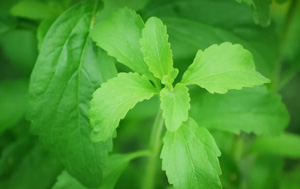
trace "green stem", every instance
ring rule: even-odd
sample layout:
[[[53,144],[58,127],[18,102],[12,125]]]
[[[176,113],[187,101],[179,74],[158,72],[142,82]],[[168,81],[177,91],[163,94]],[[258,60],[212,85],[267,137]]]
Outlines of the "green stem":
[[[164,120],[162,116],[162,112],[160,109],[159,112],[157,114],[156,119],[154,123],[152,132],[150,140],[150,149],[152,154],[149,157],[148,163],[146,169],[144,181],[143,185],[143,189],[153,189],[155,184],[155,176],[157,164],[158,157],[161,147],[162,143],[162,139],[161,137],[164,126]]]
[[[292,0],[292,1],[287,12],[287,15],[285,19],[283,28],[281,34],[280,42],[279,47],[280,55],[276,64],[275,63],[275,68],[273,73],[272,76],[272,82],[270,86],[270,90],[275,92],[279,90],[282,86],[281,81],[281,72],[282,64],[284,61],[284,56],[283,51],[286,45],[287,38],[289,33],[290,26],[294,17],[295,12],[297,9],[297,8],[299,1],[297,0]]]

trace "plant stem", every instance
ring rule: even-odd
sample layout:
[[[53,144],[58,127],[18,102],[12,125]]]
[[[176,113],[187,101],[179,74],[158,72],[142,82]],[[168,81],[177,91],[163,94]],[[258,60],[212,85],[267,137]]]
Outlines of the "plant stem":
[[[154,123],[150,140],[150,149],[152,154],[149,157],[148,163],[146,169],[144,181],[143,185],[143,189],[152,189],[154,188],[155,180],[155,175],[157,164],[158,156],[161,148],[162,142],[162,141],[161,137],[164,126],[164,120],[162,116],[162,112],[160,109],[159,112],[157,114],[156,119]]]
[[[290,26],[294,17],[295,12],[297,9],[297,8],[299,1],[297,0],[292,0],[292,2],[291,2],[285,19],[283,28],[281,34],[280,42],[279,47],[280,55],[278,60],[276,64],[275,63],[275,68],[272,77],[272,82],[270,88],[270,90],[275,92],[277,91],[283,86],[280,80],[281,80],[281,70],[282,64],[284,61],[284,56],[283,52],[285,47],[286,49],[286,42],[288,37]],[[291,74],[292,77],[291,78],[294,76]],[[286,84],[287,82],[283,83]]]

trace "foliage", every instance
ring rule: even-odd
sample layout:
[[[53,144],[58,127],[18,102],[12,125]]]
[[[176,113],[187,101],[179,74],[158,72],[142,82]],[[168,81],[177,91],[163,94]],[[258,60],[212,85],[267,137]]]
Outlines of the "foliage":
[[[296,115],[300,107],[298,98],[291,98],[291,93],[299,94],[300,86],[292,80],[298,77],[300,48],[296,42],[299,37],[300,3],[296,0],[273,2],[269,0],[141,0],[117,1],[103,0],[61,0],[15,0],[0,2],[0,98],[0,151],[0,188],[16,189],[49,188],[57,189],[86,188],[108,189],[113,188],[234,188],[299,188],[300,144],[300,121]]]

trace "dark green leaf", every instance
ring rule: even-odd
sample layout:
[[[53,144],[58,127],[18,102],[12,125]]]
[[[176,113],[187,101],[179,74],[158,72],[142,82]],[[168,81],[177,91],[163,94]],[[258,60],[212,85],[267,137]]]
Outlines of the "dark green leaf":
[[[30,117],[32,124],[32,131],[40,136],[40,138],[49,150],[54,151],[65,167],[67,171],[85,185],[92,187],[98,186],[101,182],[102,170],[108,152],[111,148],[110,140],[105,143],[93,143],[90,138],[91,127],[89,123],[88,116],[89,105],[93,92],[100,84],[116,74],[113,62],[105,53],[95,46],[89,38],[89,31],[90,27],[93,23],[93,10],[97,7],[94,7],[86,1],[72,7],[59,17],[49,30],[45,38],[36,64],[31,76],[30,87],[30,100],[31,110]]]

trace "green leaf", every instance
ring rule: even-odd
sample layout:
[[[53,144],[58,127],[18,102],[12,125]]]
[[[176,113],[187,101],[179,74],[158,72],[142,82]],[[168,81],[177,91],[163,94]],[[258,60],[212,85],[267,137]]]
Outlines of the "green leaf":
[[[168,75],[171,70],[173,70],[172,52],[170,48],[170,44],[168,42],[168,38],[166,26],[164,26],[161,20],[155,17],[151,17],[146,21],[145,27],[142,31],[142,37],[140,41],[142,51],[144,55],[144,59],[149,68],[149,70],[153,73],[155,77],[159,78],[161,80],[164,76]]]
[[[188,89],[184,84],[180,83],[178,83],[173,90],[170,91],[169,89],[165,88],[162,90],[160,94],[161,108],[163,111],[163,118],[164,116],[166,126],[169,131],[172,132],[176,131],[182,124],[182,122],[187,120],[188,118],[188,111],[190,108],[190,103],[189,105],[190,99]]]
[[[219,93],[224,94],[230,89],[240,89],[243,87],[252,87],[256,85],[261,85],[270,81],[259,73],[255,71],[255,65],[251,53],[245,49],[240,45],[234,45],[230,43],[226,42],[219,45],[213,45],[204,51],[199,50],[193,62],[183,76],[183,83],[187,84],[195,84],[207,90],[211,93]]]
[[[154,4],[142,13],[145,18],[150,17],[154,15],[162,19],[164,23],[168,27],[169,40],[172,45],[173,56],[175,67],[182,69],[186,69],[185,64],[186,60],[190,61],[199,49],[205,49],[214,44],[219,44],[223,42],[228,42],[242,44],[244,48],[248,49],[253,55],[257,70],[265,76],[270,77],[274,71],[275,65],[278,59],[279,51],[279,39],[273,26],[267,27],[261,27],[253,22],[252,14],[250,8],[246,5],[238,3],[232,0],[190,0],[186,1],[182,0],[170,1]],[[232,14],[229,14],[228,10],[231,10]]]
[[[257,139],[251,147],[251,150],[254,151],[262,153],[262,152],[269,153],[282,156],[284,157],[295,158],[300,158],[300,136],[290,133],[285,133],[279,136],[268,136],[257,138]]]
[[[118,62],[122,63],[130,68],[134,71],[139,73],[142,75],[146,75],[149,79],[153,80],[154,78],[143,59],[143,55],[140,49],[139,41],[142,35],[141,32],[142,28],[144,28],[144,23],[140,16],[133,11],[127,8],[123,8],[116,11],[108,18],[105,21],[98,24],[91,30],[91,37],[97,44],[99,46],[108,52],[109,55],[116,58]]]
[[[240,91],[231,91],[224,95],[206,93],[203,96],[198,96],[199,91],[195,91],[195,95],[199,97],[195,97],[193,92],[191,93],[192,99],[191,105],[192,107],[190,112],[191,116],[195,118],[197,122],[202,124],[211,129],[215,129],[232,132],[237,134],[241,132],[239,131],[252,132],[256,134],[271,135],[281,134],[289,122],[289,114],[279,95],[267,91],[266,87],[256,87],[254,88],[247,88]]]
[[[7,177],[1,178],[0,183],[0,188],[15,189],[27,189],[50,188],[55,180],[56,176],[61,171],[62,167],[59,163],[56,158],[51,155],[50,153],[46,152],[40,144],[37,144],[30,149],[26,154],[22,156],[22,160],[19,162],[19,166],[13,168],[13,172]]]
[[[2,178],[12,173],[19,166],[21,162],[23,157],[29,152],[33,145],[33,141],[32,138],[28,136],[29,134],[27,136],[21,137],[17,139],[17,140],[6,146],[4,150],[1,152],[0,167],[0,178]]]
[[[162,161],[162,169],[165,170],[170,184],[173,184],[175,188],[221,188],[219,176],[221,172],[219,165],[218,158],[221,154],[213,138],[205,127],[199,127],[195,121],[190,118],[176,131],[172,132],[167,131],[164,140],[164,144],[161,155]]]
[[[283,172],[284,160],[283,158],[278,156],[267,154],[258,154],[253,161],[253,165],[251,167],[248,172],[250,177],[248,183],[249,188],[262,189],[271,189],[278,188],[282,175]]]
[[[42,46],[34,69],[32,73],[29,90],[31,111],[30,115],[32,131],[40,136],[41,140],[49,150],[54,151],[65,167],[67,171],[85,185],[89,187],[93,187],[97,186],[101,183],[102,169],[109,150],[111,150],[112,145],[110,140],[105,143],[93,143],[90,139],[91,128],[88,117],[89,105],[93,92],[105,81],[117,74],[112,60],[89,39],[89,31],[90,27],[93,23],[93,11],[96,7],[93,6],[86,1],[72,7],[60,16],[55,22],[47,33]]]
[[[118,126],[120,120],[124,118],[129,110],[133,108],[137,103],[150,98],[154,96],[158,92],[151,84],[147,78],[136,73],[119,73],[118,76],[112,79],[105,83],[93,94],[93,98],[91,102],[91,107],[89,115],[91,124],[93,128],[91,135],[92,141],[105,141],[114,134],[113,133]]]
[[[113,189],[116,183],[123,172],[127,167],[131,160],[132,160],[138,157],[146,154],[146,153],[142,151],[140,152],[136,152],[128,154],[114,154],[109,156],[108,161],[107,161],[105,166],[104,177],[100,187],[97,188],[99,189]],[[74,178],[70,175],[69,175],[67,171],[63,171],[58,177],[56,182],[52,189],[68,189],[72,188],[77,189],[84,189],[87,187],[85,187]]]
[[[59,3],[54,1],[54,2],[49,3],[36,0],[24,0],[19,2],[11,8],[11,14],[15,16],[22,17],[30,19],[38,20],[42,20],[50,17],[54,15],[59,15],[61,11],[62,13],[62,8]]]
[[[236,0],[239,2],[244,2],[249,6],[251,7],[253,15],[253,18],[256,24],[259,24],[263,26],[268,26],[270,23],[270,6],[272,2],[272,0]]]
[[[64,170],[57,178],[57,180],[52,189],[68,189],[72,188],[77,189],[87,189],[81,183],[71,176],[68,172]]]
[[[16,124],[25,116],[25,112],[27,108],[27,101],[26,97],[28,84],[28,81],[24,80],[12,80],[10,81],[2,81],[0,84],[0,113],[1,111],[0,118],[0,134],[1,134]]]
[[[119,178],[126,168],[127,168],[130,161],[138,157],[142,156],[147,155],[147,152],[141,151],[140,152],[136,152],[127,154],[116,154],[110,155],[106,164],[106,169],[105,169],[103,182],[101,185],[100,189],[114,189],[115,185],[117,182]]]

